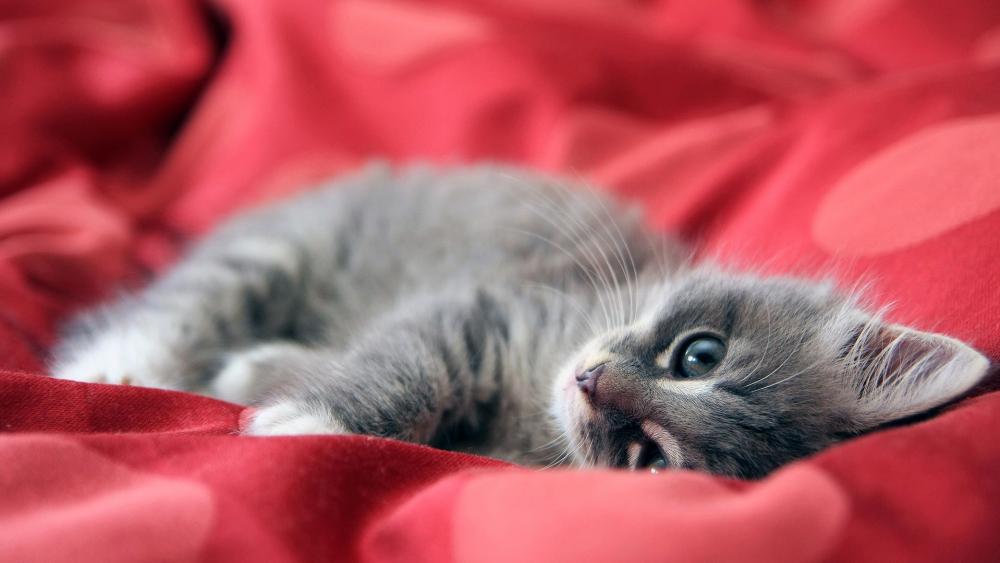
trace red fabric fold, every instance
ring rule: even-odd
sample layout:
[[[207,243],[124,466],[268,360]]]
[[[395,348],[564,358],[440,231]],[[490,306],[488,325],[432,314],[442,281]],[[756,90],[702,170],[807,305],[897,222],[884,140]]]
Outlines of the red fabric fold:
[[[847,285],[866,284],[876,304],[894,303],[892,320],[964,338],[996,361],[1000,356],[1000,244],[1000,4],[993,1],[761,2],[738,0],[626,3],[566,0],[203,1],[15,0],[0,5],[0,369],[0,530],[0,560],[467,561],[600,559],[813,561],[818,560],[989,561],[1000,552],[1000,445],[991,437],[1000,423],[1000,394],[983,392],[936,417],[853,440],[752,484],[684,473],[658,475],[528,470],[477,457],[366,437],[247,438],[237,435],[242,408],[189,394],[58,381],[44,377],[47,350],[68,315],[165,267],[196,236],[239,207],[285,195],[372,157],[452,163],[483,159],[510,161],[587,178],[644,207],[651,225],[697,238],[701,253],[766,272],[822,272]]]

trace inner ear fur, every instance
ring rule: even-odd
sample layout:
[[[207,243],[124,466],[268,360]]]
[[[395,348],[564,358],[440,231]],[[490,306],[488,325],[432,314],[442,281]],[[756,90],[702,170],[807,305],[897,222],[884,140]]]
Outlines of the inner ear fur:
[[[986,357],[965,343],[944,335],[916,330],[897,324],[886,324],[879,320],[868,320],[855,331],[856,336],[846,354],[852,385],[857,393],[857,417],[866,426],[871,427],[918,414],[958,398],[980,382],[988,371],[990,363]]]

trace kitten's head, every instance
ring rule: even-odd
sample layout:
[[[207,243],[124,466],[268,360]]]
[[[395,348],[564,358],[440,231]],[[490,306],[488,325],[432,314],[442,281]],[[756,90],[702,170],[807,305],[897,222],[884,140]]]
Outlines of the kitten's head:
[[[981,379],[990,365],[984,356],[955,339],[884,323],[829,286],[785,278],[764,279],[724,274],[704,267],[686,273],[648,292],[644,316],[635,323],[598,335],[573,356],[559,375],[554,388],[556,418],[569,440],[578,464],[636,468],[688,468],[741,477],[757,477],[790,460],[810,454],[837,441],[941,405],[965,393]]]

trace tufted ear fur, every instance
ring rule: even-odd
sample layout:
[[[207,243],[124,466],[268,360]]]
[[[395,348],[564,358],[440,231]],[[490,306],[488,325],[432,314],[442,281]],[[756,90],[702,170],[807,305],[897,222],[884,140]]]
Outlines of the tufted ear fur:
[[[987,358],[969,346],[948,336],[915,330],[898,325],[873,320],[862,325],[856,333],[857,337],[847,354],[853,386],[857,392],[857,417],[867,428],[920,413],[953,400],[968,391],[984,377],[990,367]]]

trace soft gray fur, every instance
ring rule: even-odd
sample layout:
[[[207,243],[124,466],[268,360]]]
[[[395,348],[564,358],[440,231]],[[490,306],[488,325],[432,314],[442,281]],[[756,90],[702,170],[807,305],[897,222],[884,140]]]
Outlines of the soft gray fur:
[[[53,372],[57,377],[205,392],[229,400],[260,405],[247,431],[254,434],[363,433],[488,454],[524,463],[644,467],[684,467],[743,477],[760,476],[779,465],[885,423],[928,410],[961,395],[979,381],[989,365],[983,356],[954,339],[886,324],[826,284],[730,273],[711,265],[689,263],[680,247],[644,230],[640,216],[580,186],[514,169],[474,167],[443,171],[413,166],[398,172],[377,166],[287,201],[239,215],[206,238],[183,261],[143,291],[78,318],[54,354]],[[707,334],[726,345],[722,362],[702,377],[682,377],[676,361],[693,334]],[[587,393],[576,376],[597,365],[602,370]]]

